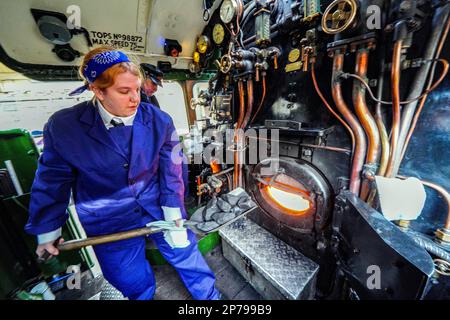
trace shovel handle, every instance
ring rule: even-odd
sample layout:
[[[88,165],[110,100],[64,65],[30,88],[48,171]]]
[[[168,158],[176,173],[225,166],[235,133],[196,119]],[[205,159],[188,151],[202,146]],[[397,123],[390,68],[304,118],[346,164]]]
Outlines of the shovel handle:
[[[80,249],[84,247],[123,240],[137,237],[157,233],[165,230],[161,228],[143,227],[145,228],[141,228],[122,232],[111,234],[98,236],[81,239],[67,241],[62,243],[57,246],[58,250],[62,251],[66,251],[71,250]]]

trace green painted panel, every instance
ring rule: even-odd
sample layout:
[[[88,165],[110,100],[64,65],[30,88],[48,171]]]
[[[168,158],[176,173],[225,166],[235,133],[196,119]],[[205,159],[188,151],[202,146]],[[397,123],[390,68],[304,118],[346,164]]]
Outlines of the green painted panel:
[[[0,131],[0,168],[6,168],[4,161],[11,160],[17,176],[24,193],[26,193],[30,191],[37,167],[38,155],[38,151],[31,136],[28,131],[20,129],[12,129],[14,130]]]

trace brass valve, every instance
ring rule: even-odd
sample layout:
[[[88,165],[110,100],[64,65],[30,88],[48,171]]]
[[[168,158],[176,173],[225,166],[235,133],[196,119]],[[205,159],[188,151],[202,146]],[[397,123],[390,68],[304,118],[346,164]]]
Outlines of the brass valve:
[[[321,23],[323,31],[328,34],[336,34],[344,31],[353,26],[355,21],[358,6],[355,0],[335,0],[327,7],[323,15]]]

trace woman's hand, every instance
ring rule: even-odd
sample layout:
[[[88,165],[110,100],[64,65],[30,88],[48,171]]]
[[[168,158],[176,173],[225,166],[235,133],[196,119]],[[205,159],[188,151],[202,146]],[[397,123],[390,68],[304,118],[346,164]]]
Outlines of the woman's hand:
[[[182,227],[183,225],[183,220],[181,217],[180,219],[174,220],[176,226],[178,227]]]
[[[37,246],[36,253],[38,257],[44,259],[42,260],[46,260],[51,257],[59,254],[59,250],[57,249],[57,245],[63,243],[65,239],[61,238],[59,238],[54,241],[43,243]]]

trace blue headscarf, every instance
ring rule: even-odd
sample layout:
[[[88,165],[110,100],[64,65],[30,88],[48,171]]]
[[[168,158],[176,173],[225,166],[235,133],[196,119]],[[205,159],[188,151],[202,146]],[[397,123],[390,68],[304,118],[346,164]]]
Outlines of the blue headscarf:
[[[123,62],[130,62],[130,61],[127,55],[120,51],[106,51],[108,52],[103,52],[96,55],[88,62],[83,72],[84,77],[89,83],[76,89],[69,93],[69,96],[72,96],[80,94],[88,89],[89,85],[95,81],[104,71],[116,64]]]

